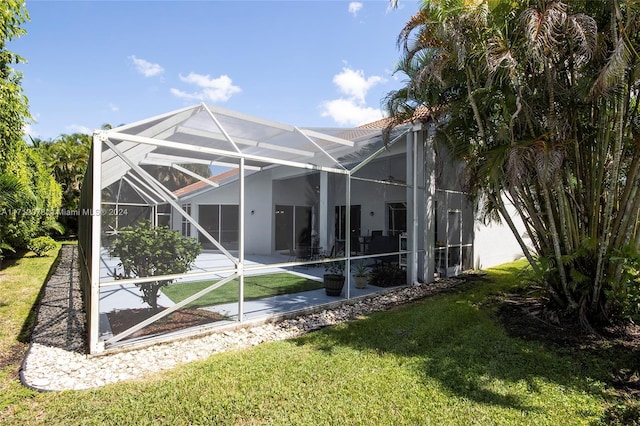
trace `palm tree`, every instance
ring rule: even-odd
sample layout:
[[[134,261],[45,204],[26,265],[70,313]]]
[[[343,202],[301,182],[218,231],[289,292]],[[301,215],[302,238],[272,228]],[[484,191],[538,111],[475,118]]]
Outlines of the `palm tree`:
[[[606,296],[621,287],[622,276],[616,254],[625,247],[640,250],[640,147],[638,113],[638,82],[640,10],[638,1],[585,2],[571,1],[541,1],[509,2],[445,0],[425,2],[420,12],[409,21],[397,40],[403,53],[397,69],[408,77],[406,87],[387,96],[386,104],[392,116],[403,119],[418,107],[430,108],[439,116],[436,140],[467,165],[467,189],[485,203],[483,211],[491,218],[499,217],[515,229],[504,205],[505,198],[514,204],[532,242],[528,248],[520,238],[523,251],[545,285],[554,304],[564,314],[577,316],[587,328],[593,319],[607,317],[611,299]]]
[[[54,140],[47,143],[41,143],[33,146],[40,150],[44,159],[46,168],[51,170],[57,182],[61,184],[63,192],[63,208],[71,210],[77,209],[81,185],[86,169],[88,163],[91,143],[91,136],[80,133],[76,133],[69,135],[63,134]]]
[[[12,215],[17,210],[33,204],[34,196],[27,186],[22,183],[13,175],[5,173],[0,173],[0,215]],[[14,252],[14,248],[4,240],[4,234],[0,229],[0,259],[1,261],[3,251],[7,250]]]

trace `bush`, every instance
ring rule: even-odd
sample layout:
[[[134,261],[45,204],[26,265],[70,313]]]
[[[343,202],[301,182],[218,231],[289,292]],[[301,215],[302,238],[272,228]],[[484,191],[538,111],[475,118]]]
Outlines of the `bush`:
[[[326,263],[324,266],[325,272],[326,274],[340,276],[344,276],[345,265],[345,261],[331,261],[333,262]]]
[[[384,264],[373,268],[369,275],[369,284],[380,287],[389,287],[406,284],[406,271],[394,264]]]
[[[636,322],[640,320],[640,252],[636,251],[635,248],[628,246],[618,251],[619,256],[615,256],[610,260],[619,262],[621,269],[621,279],[618,286],[614,286],[609,295],[614,305],[615,309],[624,317],[632,320]]]
[[[118,266],[122,268],[122,272],[114,272],[114,279],[120,279],[187,273],[196,257],[201,253],[201,245],[197,239],[189,237],[184,237],[177,231],[172,230],[167,227],[152,227],[148,220],[139,223],[135,226],[129,226],[121,229],[115,237],[110,249],[110,254],[120,259]],[[169,284],[174,280],[160,280],[136,284],[143,292],[142,300],[153,308],[158,309],[157,298],[161,287]]]
[[[39,237],[30,240],[27,246],[27,248],[35,253],[37,257],[42,257],[46,255],[49,251],[53,250],[56,246],[56,242],[52,238],[47,236]]]

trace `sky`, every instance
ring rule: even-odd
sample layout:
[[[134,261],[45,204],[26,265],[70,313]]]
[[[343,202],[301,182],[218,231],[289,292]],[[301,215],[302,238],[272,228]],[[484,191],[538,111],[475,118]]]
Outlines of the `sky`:
[[[30,136],[46,140],[77,132],[90,133],[104,124],[119,125],[133,122],[202,102],[260,117],[302,127],[352,127],[382,118],[381,102],[385,94],[402,86],[404,76],[393,73],[400,54],[395,42],[403,26],[419,8],[419,1],[401,1],[398,8],[391,9],[387,0],[361,0],[357,2],[328,0],[308,1],[189,1],[27,0],[26,6],[31,20],[24,25],[27,34],[9,44],[8,48],[28,60],[14,68],[23,73],[22,85],[34,120],[26,129]]]

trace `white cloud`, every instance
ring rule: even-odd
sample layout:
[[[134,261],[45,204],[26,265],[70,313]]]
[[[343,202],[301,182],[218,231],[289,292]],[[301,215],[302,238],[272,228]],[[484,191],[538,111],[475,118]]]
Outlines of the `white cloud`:
[[[66,131],[67,130],[71,133],[78,133],[89,134],[89,135],[93,134],[93,129],[91,129],[85,126],[76,124],[72,124],[67,126],[66,127]]]
[[[180,80],[186,83],[193,84],[202,90],[190,93],[174,88],[169,89],[176,97],[192,100],[219,102],[224,102],[230,99],[233,94],[241,92],[241,88],[232,84],[232,79],[226,75],[222,75],[216,78],[212,78],[208,75],[203,75],[191,72],[188,76],[179,75]]]
[[[348,7],[348,11],[355,17],[362,8],[363,7],[363,3],[359,2],[351,2]]]
[[[114,112],[118,112],[119,111],[119,107],[116,105],[112,103],[109,103],[108,106],[110,110],[110,111]]]
[[[324,117],[330,117],[337,123],[342,126],[357,126],[379,120],[383,118],[381,110],[374,108],[361,105],[355,102],[351,99],[345,99],[341,98],[336,100],[327,101],[322,104],[323,111],[321,115]]]
[[[355,126],[378,120],[383,118],[381,110],[377,108],[370,107],[366,105],[366,95],[371,88],[378,84],[387,82],[383,77],[377,76],[365,77],[364,71],[344,67],[340,73],[336,74],[333,78],[333,82],[337,87],[340,93],[347,96],[336,99],[327,101],[321,104],[322,111],[321,115],[324,117],[330,117],[340,125],[345,126]]]
[[[164,72],[164,68],[158,64],[155,64],[139,58],[133,55],[128,57],[132,62],[136,69],[139,73],[146,77],[150,77],[162,74]]]
[[[355,70],[345,67],[342,72],[334,76],[333,81],[338,87],[340,92],[360,102],[365,102],[366,95],[369,89],[377,84],[386,82],[385,78],[378,76],[373,76],[365,78],[363,70]]]
[[[31,124],[27,123],[23,125],[23,131],[25,136],[28,141],[29,137],[29,136],[33,138],[38,138],[40,137],[39,133],[35,130],[33,128]]]

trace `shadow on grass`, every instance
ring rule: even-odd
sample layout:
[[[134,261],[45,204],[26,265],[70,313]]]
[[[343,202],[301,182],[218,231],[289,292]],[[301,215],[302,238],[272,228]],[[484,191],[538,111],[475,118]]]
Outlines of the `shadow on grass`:
[[[46,290],[46,285],[57,269],[61,261],[64,247],[64,244],[63,244],[50,268],[34,302],[30,309],[28,316],[23,323],[19,334],[17,340],[22,343],[29,343],[38,312],[39,307]],[[15,259],[16,263],[20,259]]]
[[[603,379],[601,371],[590,371],[589,367],[579,359],[550,350],[538,343],[510,338],[503,329],[495,323],[490,312],[482,306],[487,296],[508,290],[495,281],[492,273],[491,283],[486,284],[484,279],[473,279],[460,287],[458,292],[434,297],[386,312],[376,313],[362,320],[346,323],[299,339],[299,344],[312,345],[323,351],[332,352],[337,347],[350,347],[366,353],[397,357],[406,367],[412,369],[425,386],[433,386],[434,380],[452,395],[478,403],[531,412],[542,409],[527,402],[531,393],[544,394],[549,382],[559,389],[571,389],[593,395],[601,395],[603,389],[596,381]],[[505,272],[505,274],[519,272],[516,267]]]
[[[0,271],[4,270],[17,265],[20,261],[22,259],[21,255],[20,257],[16,257],[16,255],[14,255],[10,257],[7,256],[0,261]]]

